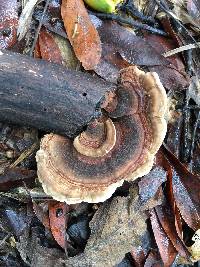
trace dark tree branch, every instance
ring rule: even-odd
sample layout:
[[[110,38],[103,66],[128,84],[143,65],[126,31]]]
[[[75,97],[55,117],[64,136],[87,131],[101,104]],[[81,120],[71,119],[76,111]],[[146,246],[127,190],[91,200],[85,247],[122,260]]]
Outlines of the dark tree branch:
[[[55,64],[48,63],[47,61],[34,59],[30,57],[6,51],[0,51],[0,121],[33,127],[48,131],[52,131],[72,137],[80,131],[87,125],[89,121],[101,114],[100,104],[104,101],[106,92],[114,89],[113,85],[98,78],[86,73],[69,70],[62,66]]]

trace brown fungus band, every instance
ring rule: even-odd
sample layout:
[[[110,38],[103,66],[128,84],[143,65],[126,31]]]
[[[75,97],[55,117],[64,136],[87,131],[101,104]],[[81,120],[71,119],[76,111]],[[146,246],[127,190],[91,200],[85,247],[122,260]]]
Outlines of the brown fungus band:
[[[42,139],[40,149],[37,153],[38,176],[46,193],[60,201],[64,201],[70,204],[83,201],[90,202],[100,202],[105,200],[111,196],[118,186],[122,185],[124,180],[133,180],[146,174],[151,170],[153,163],[155,154],[161,145],[166,133],[167,124],[165,118],[167,103],[166,93],[156,73],[145,73],[134,66],[125,69],[121,71],[118,89],[116,93],[114,109],[109,107],[108,112],[108,118],[100,121],[97,120],[89,125],[87,129],[73,140],[68,138],[53,134],[48,134]]]

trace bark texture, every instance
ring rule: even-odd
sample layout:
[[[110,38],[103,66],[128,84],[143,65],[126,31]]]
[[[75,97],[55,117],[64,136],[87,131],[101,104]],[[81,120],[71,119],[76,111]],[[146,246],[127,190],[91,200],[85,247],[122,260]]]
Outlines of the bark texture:
[[[49,132],[51,131],[72,137],[83,129],[83,128],[92,119],[100,115],[101,111],[100,106],[105,99],[106,92],[114,90],[113,85],[99,78],[86,73],[69,70],[59,65],[50,63],[44,60],[34,59],[27,56],[6,51],[0,51],[0,121],[38,128]]]

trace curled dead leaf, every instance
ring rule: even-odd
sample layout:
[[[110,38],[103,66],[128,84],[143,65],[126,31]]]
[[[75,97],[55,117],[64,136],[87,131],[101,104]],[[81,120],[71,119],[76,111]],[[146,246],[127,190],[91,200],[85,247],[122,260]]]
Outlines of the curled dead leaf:
[[[172,177],[172,185],[174,198],[177,206],[180,211],[182,217],[187,224],[194,230],[200,229],[200,207],[199,205],[200,201],[200,190],[199,192],[200,184],[200,177],[191,173],[187,169],[175,156],[175,155],[168,150],[166,146],[162,148],[163,150],[173,168]]]
[[[170,206],[166,204],[164,205],[155,207],[156,213],[162,227],[166,233],[168,237],[171,241],[173,245],[182,257],[189,259],[189,253],[183,241],[179,236],[177,233],[175,223],[175,217],[172,210],[171,210]]]
[[[51,231],[55,239],[60,246],[64,249],[66,248],[66,230],[68,218],[67,215],[66,215],[69,210],[69,206],[68,205],[64,203],[54,202],[49,202],[49,219]]]
[[[40,32],[39,39],[39,45],[41,56],[42,58],[51,62],[61,64],[65,66],[70,69],[75,69],[77,65],[78,62],[76,57],[75,56],[69,41],[55,34],[50,32],[44,28],[42,28]]]
[[[101,44],[100,39],[98,33],[95,28],[91,21],[83,2],[83,0],[62,0],[61,13],[66,31],[71,44],[77,57],[81,62],[83,66],[86,70],[91,70],[95,68],[99,61],[101,56]]]
[[[172,243],[166,234],[159,221],[156,213],[155,210],[152,210],[150,220],[151,218],[151,223],[157,245],[159,249],[160,255],[164,264],[165,267],[170,267],[174,261],[177,254],[177,252]]]

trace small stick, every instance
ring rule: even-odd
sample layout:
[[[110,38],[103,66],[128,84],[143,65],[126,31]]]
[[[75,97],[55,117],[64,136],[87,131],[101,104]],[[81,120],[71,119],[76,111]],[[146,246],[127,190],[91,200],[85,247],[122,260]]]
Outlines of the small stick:
[[[193,129],[192,140],[191,147],[190,151],[189,160],[192,164],[192,159],[194,151],[195,143],[196,134],[198,125],[200,120],[200,111],[198,111],[198,113],[196,121],[194,125],[194,131]],[[192,171],[193,166],[191,163],[190,170],[191,168],[191,173]]]
[[[200,48],[200,42],[198,42],[194,44],[188,44],[177,48],[166,52],[164,53],[163,54],[164,57],[168,57],[176,54],[187,50],[196,48]]]
[[[182,151],[181,160],[184,162],[188,162],[189,152],[190,149],[189,148],[188,140],[189,128],[188,128],[190,117],[190,110],[188,109],[189,99],[188,92],[186,92],[185,104],[184,109],[185,112],[183,114],[183,138]]]
[[[9,238],[11,234],[9,232],[0,242],[0,248],[4,243],[8,238]]]
[[[42,26],[45,13],[46,13],[50,0],[46,0],[46,2],[41,18],[39,22],[38,28],[37,28],[33,43],[30,50],[29,54],[31,57],[35,48],[36,43],[39,35],[40,30]]]
[[[156,21],[149,16],[146,16],[136,8],[136,7],[132,0],[127,0],[120,8],[120,10],[130,13],[131,15],[142,20],[142,21],[147,22],[154,24],[155,22]]]
[[[139,29],[143,29],[151,32],[157,34],[164,36],[168,36],[168,34],[167,33],[163,31],[150,26],[146,24],[141,23],[133,20],[134,19],[128,18],[124,18],[118,15],[113,14],[97,13],[89,12],[92,14],[100,18],[104,19],[113,20],[123,24],[126,24],[132,27],[135,27]]]

